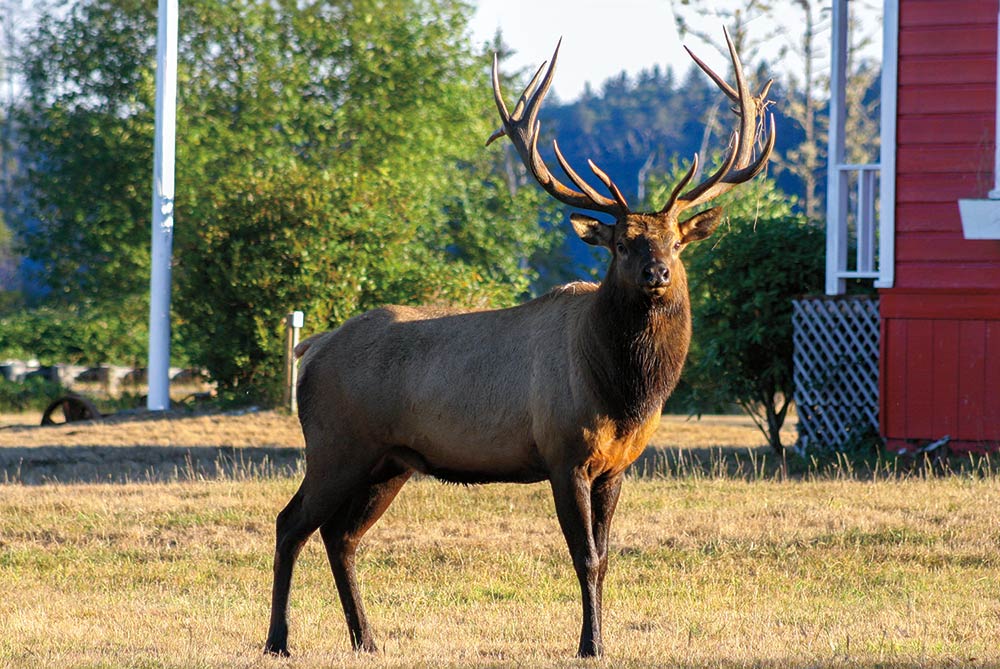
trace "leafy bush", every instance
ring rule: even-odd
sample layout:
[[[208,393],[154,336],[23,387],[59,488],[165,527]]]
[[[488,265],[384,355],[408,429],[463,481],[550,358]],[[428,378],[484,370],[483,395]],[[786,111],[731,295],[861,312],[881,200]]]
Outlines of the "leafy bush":
[[[687,263],[691,278],[693,323],[695,342],[685,376],[694,387],[697,402],[715,402],[735,401],[753,418],[776,452],[783,450],[779,433],[793,397],[792,299],[820,289],[824,278],[824,232],[821,226],[800,216],[788,215],[769,218],[732,220],[716,232],[715,242],[693,250]]]
[[[133,298],[114,303],[56,307],[48,306],[22,310],[0,318],[0,358],[38,359],[42,365],[62,363],[93,365],[102,363],[141,364],[145,360],[148,343],[148,306],[144,299]]]
[[[203,201],[198,211],[197,239],[178,253],[185,261],[178,269],[177,309],[180,334],[195,360],[206,367],[224,397],[273,403],[280,396],[283,365],[285,315],[294,308],[306,312],[308,333],[325,330],[358,313],[384,304],[451,303],[489,305],[509,303],[526,291],[532,274],[520,268],[510,242],[474,246],[480,257],[469,263],[460,255],[464,245],[443,226],[423,228],[427,210],[414,221],[401,216],[389,221],[383,219],[384,205],[369,207],[350,203],[349,186],[327,174],[293,164],[278,172],[224,181],[212,199]],[[536,239],[543,239],[533,219],[538,210],[529,204],[522,207],[520,227],[531,226]],[[530,193],[513,200],[504,192],[508,216]],[[474,234],[468,225],[456,225],[456,234]],[[387,184],[382,193],[394,197],[392,184]],[[529,239],[528,245],[537,248],[540,242]]]
[[[753,418],[776,452],[781,452],[780,430],[793,397],[791,300],[823,289],[825,240],[823,226],[794,213],[795,200],[782,192],[771,178],[759,177],[717,199],[712,205],[723,207],[728,218],[711,237],[685,250],[684,260],[689,276],[693,322],[692,346],[677,397],[672,406],[684,401],[693,413],[716,412],[735,403]],[[652,177],[649,186],[649,204],[663,203],[686,169],[677,163],[669,174]]]
[[[60,384],[37,377],[28,378],[21,381],[10,381],[0,376],[0,412],[18,413],[30,410],[44,411],[52,401],[65,394],[65,390]]]

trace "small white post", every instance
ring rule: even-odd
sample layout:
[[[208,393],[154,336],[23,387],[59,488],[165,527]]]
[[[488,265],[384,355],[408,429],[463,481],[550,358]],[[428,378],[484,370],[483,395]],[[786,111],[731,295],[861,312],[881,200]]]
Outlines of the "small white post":
[[[294,349],[299,344],[300,331],[304,324],[304,315],[302,311],[293,311],[287,315],[285,320],[286,326],[285,386],[284,393],[284,404],[288,406],[290,411],[293,415],[297,413],[297,375],[298,369]]]
[[[176,92],[178,17],[178,0],[158,0],[158,11],[154,160],[153,173],[150,315],[147,410],[162,411],[169,408],[170,319],[171,268],[172,250],[174,189]]]

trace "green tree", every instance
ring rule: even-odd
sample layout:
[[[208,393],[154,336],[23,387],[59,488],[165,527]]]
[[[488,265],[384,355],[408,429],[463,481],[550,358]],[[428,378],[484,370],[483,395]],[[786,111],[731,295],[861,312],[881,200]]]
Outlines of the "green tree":
[[[23,54],[26,104],[20,115],[19,136],[31,161],[26,165],[31,215],[15,222],[23,253],[39,266],[43,281],[52,291],[51,300],[69,302],[110,299],[139,293],[148,282],[150,149],[152,136],[154,83],[150,66],[155,47],[155,14],[140,0],[95,1],[76,4],[62,17],[50,13],[43,15]]]
[[[691,410],[700,413],[702,408],[735,402],[753,419],[777,454],[783,450],[779,433],[793,397],[791,299],[822,289],[824,277],[825,234],[821,225],[791,211],[794,202],[778,190],[772,179],[760,177],[713,202],[724,207],[729,218],[708,240],[685,251],[685,263],[689,276],[693,321],[693,342],[683,379],[691,390]],[[652,202],[660,201],[683,172],[676,167],[671,175],[655,180],[650,189]]]
[[[362,0],[334,2],[192,0],[181,5],[175,249],[175,330],[197,364],[204,364],[226,391],[273,396],[280,363],[281,317],[291,308],[306,310],[309,330],[321,330],[380,303],[433,301],[487,306],[509,304],[527,292],[534,276],[525,260],[550,247],[552,235],[538,224],[541,196],[537,189],[510,194],[503,177],[502,152],[482,148],[494,121],[486,58],[469,46],[466,27],[471,7],[457,0]],[[97,296],[145,293],[148,274],[148,171],[152,143],[153,27],[146,4],[126,0],[84,0],[63,17],[48,15],[32,43],[29,124],[37,161],[31,176],[42,225],[24,232],[26,248],[67,301],[79,300],[83,290]]]
[[[143,366],[147,351],[148,329],[144,321],[129,320],[127,314],[141,311],[149,306],[144,303],[137,305],[129,304],[118,310],[90,305],[77,305],[43,306],[28,310],[19,310],[0,319],[0,355],[24,359],[35,358],[46,365],[62,363],[97,365],[108,361]],[[123,296],[124,301],[142,300],[135,296]],[[178,360],[184,360],[183,352],[178,351]]]

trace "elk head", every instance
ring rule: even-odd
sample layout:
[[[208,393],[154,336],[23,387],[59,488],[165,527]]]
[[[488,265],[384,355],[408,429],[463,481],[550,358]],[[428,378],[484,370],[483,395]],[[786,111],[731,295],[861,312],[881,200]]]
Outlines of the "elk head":
[[[733,110],[738,117],[738,127],[733,131],[726,156],[721,166],[702,182],[685,191],[698,170],[699,158],[695,153],[690,169],[673,190],[667,202],[659,211],[633,214],[620,190],[608,176],[590,160],[589,167],[608,190],[611,198],[599,193],[568,164],[554,140],[553,147],[560,166],[578,190],[568,187],[553,176],[540,156],[537,146],[540,124],[536,116],[552,82],[559,49],[558,44],[548,69],[543,63],[522,94],[512,113],[508,112],[500,90],[497,60],[495,56],[492,77],[495,100],[503,125],[488,138],[487,144],[504,135],[508,136],[526,166],[542,188],[558,200],[573,207],[608,214],[615,222],[607,225],[588,215],[573,213],[570,218],[575,232],[588,244],[603,246],[611,250],[612,258],[605,281],[633,295],[642,295],[655,302],[666,299],[672,292],[672,285],[683,284],[683,267],[677,258],[686,245],[710,236],[721,220],[721,210],[716,207],[685,217],[686,212],[753,178],[764,168],[774,147],[775,136],[773,114],[764,140],[763,117],[769,103],[767,97],[772,81],[766,82],[755,97],[750,91],[734,45],[727,30],[725,35],[734,70],[736,85],[732,87],[689,50],[693,59],[734,103]]]

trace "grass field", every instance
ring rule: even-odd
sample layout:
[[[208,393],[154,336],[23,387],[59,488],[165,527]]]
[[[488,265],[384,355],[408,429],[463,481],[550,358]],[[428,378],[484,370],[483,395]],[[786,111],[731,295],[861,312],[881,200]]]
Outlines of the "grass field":
[[[673,475],[636,476],[627,482],[615,522],[605,601],[605,660],[574,661],[580,612],[578,588],[545,485],[500,485],[466,488],[422,480],[410,482],[361,548],[358,571],[382,654],[374,658],[354,656],[321,544],[314,538],[303,551],[292,593],[290,661],[260,656],[267,622],[274,516],[295,490],[297,479],[245,471],[245,477],[118,484],[0,485],[0,630],[0,666],[261,667],[849,667],[1000,667],[1000,481],[990,469],[967,475],[857,475],[845,466],[793,478],[751,463],[740,477],[725,467],[673,467]],[[126,421],[105,425],[0,429],[0,450],[53,448],[298,447],[294,421],[276,413],[221,418],[203,416],[174,422]],[[761,439],[740,419],[718,417],[699,424],[668,419],[653,443],[676,448],[674,459],[743,449],[746,462],[759,464]]]

